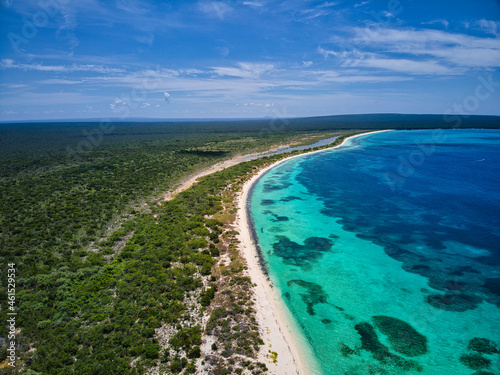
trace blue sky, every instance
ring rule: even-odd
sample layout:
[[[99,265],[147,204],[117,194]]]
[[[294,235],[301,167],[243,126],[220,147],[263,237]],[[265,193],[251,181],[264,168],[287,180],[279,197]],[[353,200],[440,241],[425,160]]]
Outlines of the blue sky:
[[[365,113],[423,113],[500,114],[500,0],[441,0],[437,1],[395,0],[324,1],[302,0],[167,1],[113,0],[0,0],[0,120],[58,119],[119,117],[123,119],[138,117],[165,118],[235,118],[286,117]]]

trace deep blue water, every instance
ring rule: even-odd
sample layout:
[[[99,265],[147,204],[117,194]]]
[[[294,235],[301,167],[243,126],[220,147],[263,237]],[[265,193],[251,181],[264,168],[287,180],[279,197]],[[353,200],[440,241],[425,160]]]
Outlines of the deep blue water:
[[[426,130],[422,131],[396,131],[369,135],[351,140],[343,147],[292,159],[272,169],[257,182],[251,200],[251,212],[261,249],[272,280],[282,291],[284,299],[320,364],[311,373],[344,374],[385,374],[414,373],[437,374],[471,374],[479,368],[498,374],[498,354],[476,352],[470,342],[475,338],[486,339],[492,345],[500,346],[500,130]],[[391,336],[390,330],[407,332],[401,337]],[[426,344],[417,342],[421,334]]]

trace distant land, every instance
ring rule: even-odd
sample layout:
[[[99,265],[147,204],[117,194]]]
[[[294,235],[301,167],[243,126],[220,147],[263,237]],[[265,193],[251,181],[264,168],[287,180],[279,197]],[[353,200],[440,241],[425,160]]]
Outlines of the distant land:
[[[274,117],[255,119],[244,119],[238,118],[232,119],[224,118],[216,119],[212,118],[208,119],[166,119],[144,118],[73,119],[63,120],[17,121],[0,121],[0,126],[15,124],[83,124],[107,121],[115,123],[128,124],[147,123],[151,125],[167,125],[171,126],[179,125],[186,130],[190,130],[189,125],[201,127],[206,131],[223,132],[231,131],[232,126],[235,131],[241,131],[240,127],[244,126],[246,131],[261,131],[263,127],[268,126],[271,120],[274,124],[274,131],[291,130],[295,131],[361,129],[384,129],[388,128],[401,129],[460,128],[486,128],[493,129],[500,128],[500,116],[488,115],[444,114],[404,114],[388,113],[386,114],[356,114],[323,116],[296,118]],[[213,128],[214,124],[218,128]]]

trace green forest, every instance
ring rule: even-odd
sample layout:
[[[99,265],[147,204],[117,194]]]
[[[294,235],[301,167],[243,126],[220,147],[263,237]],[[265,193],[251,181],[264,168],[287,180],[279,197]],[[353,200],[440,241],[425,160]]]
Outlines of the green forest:
[[[266,373],[266,365],[255,358],[263,339],[259,336],[251,294],[252,281],[244,275],[245,263],[238,251],[236,234],[231,225],[235,218],[234,199],[243,182],[260,168],[288,155],[273,156],[243,163],[205,177],[198,183],[168,201],[163,199],[165,193],[194,172],[239,154],[261,152],[281,145],[313,143],[316,139],[354,134],[344,129],[341,121],[325,120],[306,125],[284,119],[255,122],[193,123],[62,123],[0,124],[0,264],[1,300],[0,325],[0,374],[144,374],[151,368],[167,374],[191,374],[200,366],[216,374],[241,374],[245,368],[253,374]],[[16,365],[14,369],[8,366],[9,311],[16,311]],[[15,301],[11,303],[9,289],[8,264],[15,264]],[[211,337],[209,348],[203,348],[203,337]],[[381,129],[378,121],[370,128]],[[223,254],[231,261],[219,261]],[[370,129],[368,125],[356,128]]]
[[[215,133],[212,128],[189,124],[184,128],[155,124],[112,124],[113,131],[104,132],[98,123],[62,124],[0,124],[1,144],[0,258],[3,269],[1,273],[1,328],[0,369],[1,373],[52,374],[142,374],[152,368],[160,368],[163,373],[195,373],[195,363],[207,365],[217,374],[239,373],[244,368],[251,368],[253,373],[265,373],[266,365],[255,360],[261,340],[258,334],[250,295],[251,281],[243,275],[244,263],[236,248],[236,234],[229,226],[235,213],[232,201],[240,183],[261,165],[278,158],[268,158],[241,164],[205,178],[199,183],[168,201],[163,201],[163,194],[193,172],[238,154],[252,153],[291,143],[303,144],[331,136],[333,132],[284,132],[241,129]],[[16,367],[8,367],[8,312],[16,311]],[[8,310],[9,295],[7,264],[15,264],[15,299]],[[210,334],[213,338],[209,356],[201,350],[202,336]],[[219,255],[227,253],[231,258],[230,264],[218,264]],[[203,314],[210,316],[207,325],[202,323]]]

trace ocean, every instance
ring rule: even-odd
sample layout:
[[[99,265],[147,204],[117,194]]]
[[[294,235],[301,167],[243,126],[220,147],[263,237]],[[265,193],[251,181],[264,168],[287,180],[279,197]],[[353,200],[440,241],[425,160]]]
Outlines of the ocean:
[[[314,354],[316,364],[311,363],[310,374],[414,374],[445,375],[500,374],[500,130],[420,130],[377,133],[350,139],[341,147],[295,157],[270,169],[254,184],[248,204],[263,262],[272,283],[279,292],[295,321],[297,330]]]

